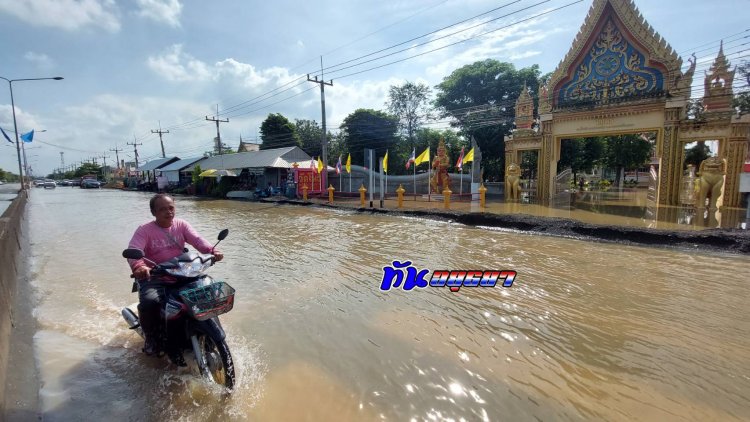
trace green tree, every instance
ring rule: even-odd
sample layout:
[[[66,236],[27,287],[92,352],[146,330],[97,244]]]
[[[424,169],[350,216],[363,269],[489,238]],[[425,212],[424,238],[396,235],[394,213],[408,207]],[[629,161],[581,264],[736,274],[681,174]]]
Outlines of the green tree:
[[[295,129],[295,125],[280,113],[270,114],[262,124],[260,130],[262,142],[260,146],[261,150],[278,148],[292,146],[302,146],[300,139]]]
[[[709,146],[705,144],[705,141],[698,141],[694,146],[690,148],[685,151],[685,157],[683,167],[683,171],[690,164],[694,165],[697,172],[701,162],[706,159],[710,156],[710,150]]]
[[[733,100],[733,105],[740,115],[750,113],[750,91],[747,89],[750,89],[750,62],[746,61],[737,68],[737,69],[745,86],[739,88],[743,90],[736,95]]]
[[[445,140],[446,152],[450,162],[449,172],[457,171],[454,166],[460,153],[461,146],[465,148],[465,152],[468,152],[469,144],[467,140],[459,135],[456,131],[450,129],[440,130],[428,128],[423,128],[416,131],[414,135],[414,147],[407,142],[399,142],[395,148],[389,151],[389,174],[395,175],[404,174],[412,174],[414,170],[413,167],[406,171],[405,164],[414,149],[417,156],[421,153],[429,146],[431,161],[434,159],[437,153],[437,148],[441,139]],[[427,164],[421,164],[416,171],[427,171]]]
[[[686,111],[688,119],[699,121],[705,120],[704,114],[705,112],[705,108],[703,104],[703,98],[697,99],[689,99],[686,106]]]
[[[561,142],[560,160],[558,162],[558,170],[564,169],[570,167],[575,181],[578,181],[578,174],[582,172],[589,172],[595,167],[601,164],[604,157],[606,144],[604,139],[599,137],[566,139]]]
[[[442,117],[451,116],[456,119],[463,135],[468,138],[473,137],[481,149],[485,174],[498,174],[501,178],[504,173],[504,136],[510,134],[515,116],[515,103],[525,84],[535,94],[538,90],[540,72],[537,65],[517,70],[513,64],[500,62],[491,58],[458,69],[436,86],[438,92],[434,104],[441,112]]]
[[[414,135],[421,126],[422,123],[431,118],[430,97],[431,91],[430,87],[422,83],[413,83],[408,81],[400,86],[391,86],[389,90],[389,99],[386,103],[389,112],[399,118],[399,127],[402,133],[409,141],[413,146]]]
[[[638,168],[649,162],[652,150],[652,143],[644,139],[638,134],[628,134],[626,135],[620,135],[607,138],[606,153],[605,157],[606,163],[609,167],[614,168],[616,172],[615,185],[619,185],[622,170],[633,170]]]
[[[521,169],[521,179],[535,179],[537,175],[538,165],[538,151],[522,151],[521,156],[521,161],[520,165]]]
[[[295,119],[295,129],[301,141],[301,148],[308,154],[312,156],[320,156],[322,153],[322,129],[315,120],[307,120]]]
[[[97,177],[102,176],[101,166],[91,163],[84,163],[76,169],[73,174],[73,177],[78,178],[87,175],[97,175]]]
[[[357,109],[345,118],[340,127],[346,151],[352,155],[352,164],[364,165],[364,148],[376,149],[377,156],[383,156],[387,150],[395,149],[397,142],[398,118],[381,111],[369,109]]]
[[[0,168],[0,180],[3,180],[7,182],[16,182],[20,180],[19,176],[9,171],[4,171]]]
[[[202,169],[201,169],[200,165],[195,165],[193,169],[192,176],[191,174],[192,183],[196,185],[200,180],[199,174],[202,173]]]
[[[349,151],[347,149],[344,133],[340,131],[335,134],[329,132],[328,136],[329,144],[329,164],[334,166],[340,155],[342,158],[342,167],[345,165]]]

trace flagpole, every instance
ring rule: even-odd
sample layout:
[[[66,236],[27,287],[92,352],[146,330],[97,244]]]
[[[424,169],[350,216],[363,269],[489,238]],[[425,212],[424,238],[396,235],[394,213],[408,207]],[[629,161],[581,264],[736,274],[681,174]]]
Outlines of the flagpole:
[[[431,163],[428,159],[428,202],[431,200]]]
[[[461,197],[462,193],[462,182],[463,180],[462,175],[462,171],[463,167],[461,165],[460,172],[460,191],[459,198]]]
[[[416,178],[416,164],[415,164],[413,169],[414,175],[414,196],[416,202],[417,195]]]

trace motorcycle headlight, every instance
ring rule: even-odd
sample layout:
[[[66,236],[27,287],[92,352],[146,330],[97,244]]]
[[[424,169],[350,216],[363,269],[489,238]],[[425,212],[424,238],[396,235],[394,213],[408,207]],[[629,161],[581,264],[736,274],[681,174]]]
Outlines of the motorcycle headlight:
[[[210,260],[204,263],[198,261],[184,262],[180,262],[177,268],[166,269],[167,273],[175,276],[190,277],[196,277],[202,274],[205,270],[211,266],[211,262]]]

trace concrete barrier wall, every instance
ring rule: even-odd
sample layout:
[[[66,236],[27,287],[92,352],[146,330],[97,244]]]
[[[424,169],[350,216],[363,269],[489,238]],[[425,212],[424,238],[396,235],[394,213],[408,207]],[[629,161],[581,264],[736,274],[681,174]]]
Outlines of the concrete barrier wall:
[[[17,287],[17,281],[20,270],[19,265],[23,239],[21,230],[27,198],[24,193],[20,193],[0,217],[0,420],[5,413],[5,392],[7,368],[10,346],[10,340],[13,321],[13,308],[14,298]]]

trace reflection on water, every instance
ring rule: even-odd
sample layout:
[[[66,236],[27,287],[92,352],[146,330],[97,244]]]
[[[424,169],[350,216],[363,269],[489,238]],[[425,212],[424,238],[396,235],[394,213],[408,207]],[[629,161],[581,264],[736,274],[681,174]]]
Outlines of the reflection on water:
[[[41,392],[44,420],[324,420],[581,420],[740,420],[750,418],[750,316],[746,311],[748,260],[742,257],[621,246],[481,229],[421,219],[357,214],[348,211],[239,202],[177,199],[178,215],[190,221],[204,236],[214,238],[222,228],[229,227],[230,235],[220,246],[227,258],[211,271],[237,289],[235,309],[222,318],[239,371],[239,387],[230,397],[159,360],[143,357],[137,336],[129,332],[119,314],[120,308],[137,300],[131,293],[127,267],[120,255],[136,226],[149,219],[148,196],[140,193],[64,188],[32,193],[29,214],[38,333],[35,337],[36,355],[43,383]],[[383,266],[397,259],[412,261],[416,267],[432,269],[512,269],[519,273],[513,288],[463,288],[456,295],[447,288],[379,291]]]

